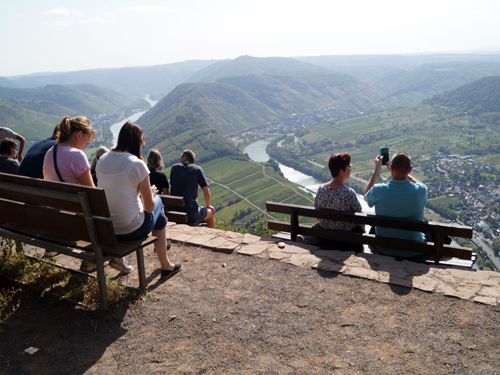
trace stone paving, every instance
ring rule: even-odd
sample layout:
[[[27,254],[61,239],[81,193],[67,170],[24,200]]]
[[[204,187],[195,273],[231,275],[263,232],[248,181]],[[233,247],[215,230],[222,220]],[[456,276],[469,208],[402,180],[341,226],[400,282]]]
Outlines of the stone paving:
[[[356,253],[352,251],[324,250],[312,245],[255,236],[250,234],[242,234],[203,227],[193,227],[169,222],[167,230],[167,235],[173,242],[209,248],[214,251],[235,252],[239,254],[281,261],[300,267],[311,268],[398,285],[419,289],[427,292],[440,293],[450,296],[495,306],[500,303],[500,272],[467,270],[449,267],[430,265],[408,261],[398,261],[392,257],[375,254]],[[284,242],[284,247],[278,246],[278,242]]]

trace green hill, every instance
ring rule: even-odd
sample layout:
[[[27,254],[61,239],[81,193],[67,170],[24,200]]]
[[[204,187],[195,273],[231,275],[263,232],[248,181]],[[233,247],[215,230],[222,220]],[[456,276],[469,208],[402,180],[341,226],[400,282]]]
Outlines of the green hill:
[[[43,113],[30,110],[19,106],[9,101],[0,98],[0,125],[10,128],[18,133],[23,135],[27,140],[37,140],[45,138],[51,135],[55,125],[59,122],[60,118]]]
[[[474,116],[478,116],[485,113],[500,112],[500,76],[485,77],[452,90],[440,95],[436,95],[431,99],[425,101],[424,103],[439,106],[443,106],[456,109]]]
[[[235,147],[225,141],[208,123],[203,116],[186,107],[182,110],[176,110],[175,114],[171,112],[164,113],[165,116],[158,116],[150,121],[147,126],[144,125],[146,120],[141,117],[138,122],[145,130],[146,143],[148,149],[157,148],[162,154],[165,165],[170,165],[178,161],[181,153],[184,149],[191,149],[196,153],[196,157],[199,162],[204,162],[226,156],[231,156],[240,155]]]
[[[286,116],[295,112],[305,112],[334,103],[352,110],[362,111],[373,104],[383,96],[382,94],[372,87],[354,77],[341,73],[332,72],[327,69],[289,58],[258,58],[247,56],[242,56],[234,60],[218,62],[197,72],[191,77],[189,81],[216,81],[229,84],[238,87],[263,103]]]
[[[212,82],[198,83],[182,84],[177,87],[169,94],[155,105],[151,110],[141,117],[140,121],[146,129],[152,129],[155,125],[171,121],[178,114],[188,109],[203,116],[207,123],[221,135],[242,131],[252,127],[259,126],[269,121],[279,119],[283,116],[236,87],[225,83]]]
[[[131,105],[132,99],[126,97],[116,92],[101,87],[85,84],[79,85],[48,85],[43,87],[33,88],[10,88],[0,87],[0,97],[24,108],[60,117],[67,115],[74,116],[79,115],[83,115],[88,117],[99,114],[104,113],[110,114],[122,112],[124,108]]]

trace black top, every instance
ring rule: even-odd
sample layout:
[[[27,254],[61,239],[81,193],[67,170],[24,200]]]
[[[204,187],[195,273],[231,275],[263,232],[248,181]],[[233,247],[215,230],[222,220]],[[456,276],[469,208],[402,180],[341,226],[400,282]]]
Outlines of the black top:
[[[169,185],[167,177],[162,171],[154,170],[153,169],[150,173],[150,182],[151,186],[154,185],[156,186],[160,194],[163,194],[163,188],[169,188]]]
[[[53,146],[57,144],[56,139],[51,137],[46,139],[39,141],[32,145],[24,157],[17,172],[18,175],[43,179],[43,164],[45,155],[49,149]]]
[[[196,165],[186,162],[174,164],[172,167],[170,177],[171,188],[170,195],[183,196],[185,201],[185,207],[175,207],[176,211],[188,212],[188,215],[198,210],[198,185],[202,188],[209,186],[206,177],[202,168]]]

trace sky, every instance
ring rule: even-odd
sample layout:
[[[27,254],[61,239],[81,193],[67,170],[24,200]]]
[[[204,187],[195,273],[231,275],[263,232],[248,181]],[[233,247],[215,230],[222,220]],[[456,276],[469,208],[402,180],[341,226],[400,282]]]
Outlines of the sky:
[[[418,1],[384,0],[300,0],[186,0],[182,1],[154,0],[131,1],[127,0],[1,0],[0,5],[0,76],[4,77],[41,72],[58,72],[102,68],[157,65],[196,59],[231,59],[243,55],[261,57],[280,56],[284,57],[359,54],[399,54],[494,49],[500,51],[500,0],[422,0]]]

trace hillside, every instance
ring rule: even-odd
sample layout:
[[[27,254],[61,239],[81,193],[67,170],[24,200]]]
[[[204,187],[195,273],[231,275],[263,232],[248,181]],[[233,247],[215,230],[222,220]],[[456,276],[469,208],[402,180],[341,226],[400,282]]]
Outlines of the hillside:
[[[97,86],[86,84],[78,85],[48,85],[43,87],[31,88],[12,88],[0,87],[0,97],[13,103],[21,107],[59,117],[67,115],[73,116],[80,115],[84,115],[88,117],[99,114],[104,113],[110,114],[122,112],[124,108],[132,105],[132,100],[116,92]]]
[[[198,83],[182,84],[177,87],[169,94],[155,105],[151,110],[141,117],[140,122],[147,131],[160,124],[171,121],[186,108],[203,116],[207,123],[221,135],[242,131],[249,128],[262,125],[269,121],[282,118],[280,114],[238,88],[228,84],[216,82],[208,82],[204,83]]]
[[[18,88],[21,87],[20,85],[9,79],[4,77],[0,77],[0,87]]]
[[[45,138],[51,135],[54,127],[58,122],[60,118],[46,114],[26,109],[1,98],[0,99],[0,125],[10,128],[22,135],[28,140],[37,140]]]
[[[192,149],[196,154],[197,162],[204,162],[226,156],[240,155],[235,147],[226,142],[208,123],[201,115],[186,107],[182,110],[178,110],[172,117],[167,116],[172,113],[163,113],[167,117],[159,116],[148,122],[141,117],[138,122],[145,130],[146,143],[148,149],[157,148],[162,154],[165,165],[170,165],[178,161],[181,153],[184,149]]]
[[[165,95],[191,75],[196,71],[213,63],[213,60],[193,60],[183,62],[152,66],[86,70],[62,73],[49,73],[45,74],[41,73],[23,76],[9,77],[13,82],[26,87],[37,87],[52,84],[62,85],[83,83],[96,85],[113,90],[125,95],[142,97],[145,95],[150,94],[152,98],[159,98]]]
[[[382,107],[391,107],[417,104],[422,100],[486,76],[500,75],[500,55],[460,54],[432,54],[430,55],[366,55],[334,56],[300,57],[299,60],[312,63],[333,70],[351,75],[366,82],[387,95],[378,104]]]
[[[500,111],[500,76],[485,77],[452,90],[436,96],[424,102],[427,104],[450,107],[465,112],[473,116],[478,116],[482,114],[494,112],[498,114]]]
[[[219,62],[197,72],[191,77],[189,81],[216,81],[233,85],[241,89],[275,110],[279,111],[285,116],[295,112],[305,112],[334,103],[345,107],[351,110],[362,111],[384,96],[372,87],[354,77],[342,73],[332,72],[324,68],[289,58],[258,58],[247,56],[242,56],[233,60]]]

